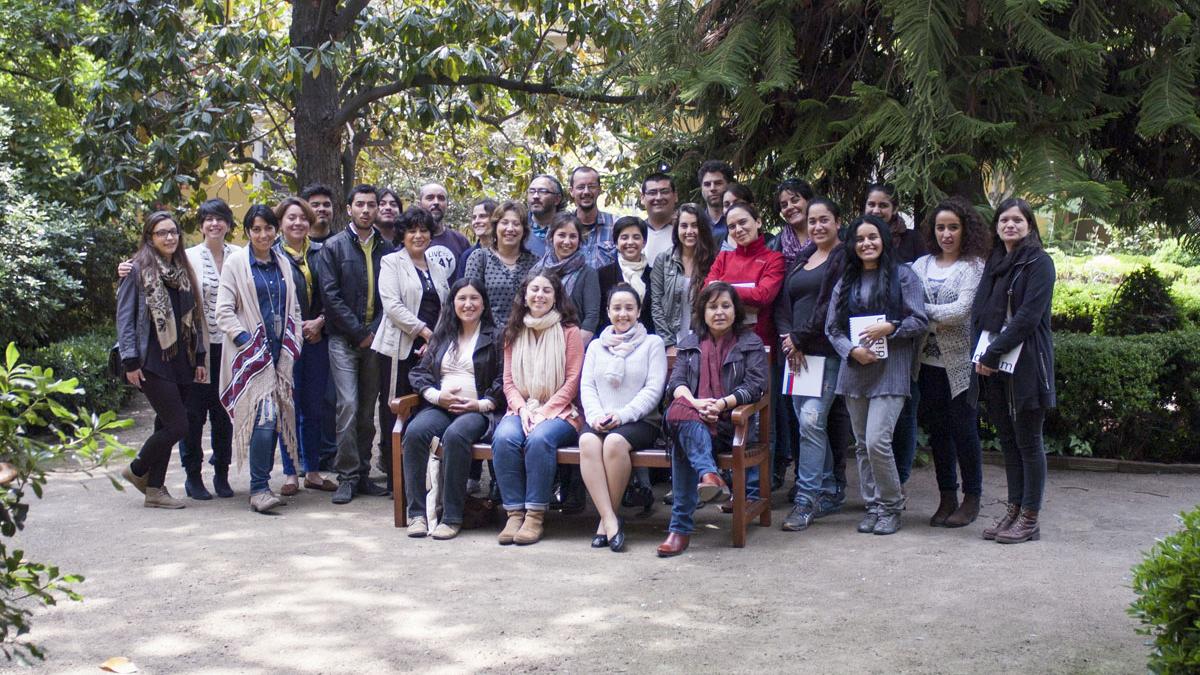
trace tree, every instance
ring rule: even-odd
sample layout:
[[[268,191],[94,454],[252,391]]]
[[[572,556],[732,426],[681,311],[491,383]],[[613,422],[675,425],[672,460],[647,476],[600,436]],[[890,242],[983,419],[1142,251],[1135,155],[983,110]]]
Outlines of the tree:
[[[229,162],[260,171],[292,189],[316,181],[347,189],[354,181],[363,149],[386,143],[401,130],[421,132],[481,124],[497,128],[524,114],[522,133],[559,148],[584,141],[599,118],[598,108],[633,100],[619,79],[644,16],[638,4],[559,0],[490,3],[479,0],[448,0],[420,5],[359,0],[296,0],[288,10],[270,2],[248,10],[213,0],[109,0],[98,7],[104,29],[88,45],[105,68],[90,94],[91,109],[78,144],[93,206],[100,217],[117,213],[121,196],[132,195],[175,204],[185,187],[193,188]],[[502,161],[487,166],[495,174],[512,170]]]
[[[639,145],[644,156],[672,162],[686,185],[697,163],[710,156],[729,159],[764,192],[783,175],[808,177],[844,204],[859,204],[867,180],[889,179],[921,206],[954,192],[985,202],[984,182],[1043,203],[1077,205],[1127,225],[1160,222],[1179,232],[1199,229],[1200,92],[1195,79],[1200,61],[1200,4],[1193,2],[1102,3],[1097,0],[891,0],[835,2],[773,0],[751,3],[675,0],[661,4],[638,64],[655,123]]]

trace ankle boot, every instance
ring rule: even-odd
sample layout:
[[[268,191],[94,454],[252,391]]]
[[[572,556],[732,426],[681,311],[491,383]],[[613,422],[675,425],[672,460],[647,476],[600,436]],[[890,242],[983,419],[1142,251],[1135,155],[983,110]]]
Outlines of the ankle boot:
[[[980,495],[965,494],[962,502],[952,515],[946,518],[944,526],[950,528],[963,527],[975,521],[978,516],[980,508]]]
[[[544,530],[544,523],[545,511],[528,511],[520,528],[513,539],[513,543],[520,545],[528,545],[536,543],[541,540]]]
[[[1014,524],[1006,530],[996,534],[995,542],[1006,544],[1020,543],[1041,538],[1038,523],[1038,511],[1026,509],[1021,509],[1018,517]]]
[[[203,482],[200,469],[188,469],[184,485],[186,496],[196,500],[212,500],[212,494],[208,491]]]
[[[525,510],[509,510],[507,513],[508,519],[502,531],[498,536],[498,541],[500,545],[512,545],[515,537],[520,530],[526,515]]]
[[[231,498],[235,495],[228,481],[228,466],[215,466],[213,486],[216,496],[222,498]]]
[[[958,507],[957,494],[955,489],[950,491],[941,491],[939,505],[937,509],[930,519],[929,524],[932,527],[941,527],[946,526],[946,522],[948,517],[955,512]]]
[[[1016,520],[1020,509],[1018,504],[1010,503],[1006,505],[1006,513],[990,527],[985,529],[982,534],[984,540],[996,540],[997,534],[1010,528]]]
[[[144,507],[149,508],[180,509],[185,508],[185,504],[181,501],[174,498],[170,495],[165,486],[161,487],[148,487],[146,493],[144,500]]]

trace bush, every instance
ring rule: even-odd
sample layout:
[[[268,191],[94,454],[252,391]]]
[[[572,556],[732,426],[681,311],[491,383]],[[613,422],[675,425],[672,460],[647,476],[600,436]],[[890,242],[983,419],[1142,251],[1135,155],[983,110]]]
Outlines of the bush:
[[[71,408],[81,405],[90,410],[119,410],[135,391],[132,387],[116,382],[107,374],[108,354],[115,341],[115,328],[110,325],[78,336],[50,344],[34,351],[29,360],[45,368],[52,368],[58,376],[78,378],[81,394],[55,394],[56,400]]]
[[[1168,333],[1120,337],[1107,337],[1065,333],[1055,333],[1057,408],[1046,417],[1046,432],[1048,436],[1078,447],[1080,442],[1088,444],[1096,457],[1173,462],[1200,462],[1200,332],[1177,331]]]
[[[1180,516],[1183,529],[1159,541],[1133,570],[1133,590],[1138,597],[1127,611],[1144,625],[1137,632],[1154,637],[1154,649],[1148,664],[1150,671],[1156,673],[1192,673],[1200,671],[1200,563],[1200,507]]]
[[[1127,276],[1117,289],[1109,305],[1102,314],[1103,320],[1100,327],[1102,334],[1115,336],[1165,332],[1177,329],[1180,325],[1179,312],[1165,280],[1152,266],[1146,265]]]
[[[1052,326],[1055,331],[1087,333],[1091,333],[1103,309],[1110,303],[1113,292],[1113,286],[1106,283],[1091,283],[1068,280],[1060,280],[1056,282],[1052,302]]]

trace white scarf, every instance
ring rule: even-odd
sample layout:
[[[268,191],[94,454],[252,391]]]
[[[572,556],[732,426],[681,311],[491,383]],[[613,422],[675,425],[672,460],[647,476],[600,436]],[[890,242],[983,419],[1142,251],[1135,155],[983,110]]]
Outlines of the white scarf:
[[[646,292],[646,287],[642,275],[647,265],[647,260],[645,255],[643,254],[640,261],[634,262],[627,261],[625,258],[618,256],[618,264],[624,281],[632,286],[638,294],[640,299],[643,303],[647,301]]]
[[[515,387],[527,400],[526,406],[532,414],[561,387],[565,380],[565,368],[566,352],[565,337],[560,314],[557,310],[552,310],[538,319],[527,313],[524,318],[524,328],[513,344],[511,373]]]
[[[625,375],[625,359],[647,338],[647,329],[638,321],[630,329],[623,333],[615,333],[613,326],[606,327],[598,338],[603,346],[616,358],[609,359],[603,378],[614,388],[620,386]]]

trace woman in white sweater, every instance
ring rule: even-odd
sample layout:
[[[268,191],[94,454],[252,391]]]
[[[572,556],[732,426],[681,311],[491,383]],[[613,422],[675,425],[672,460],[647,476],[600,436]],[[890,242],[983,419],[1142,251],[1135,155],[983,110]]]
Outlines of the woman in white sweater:
[[[631,473],[630,451],[652,448],[659,431],[659,405],[666,383],[667,363],[665,347],[661,337],[647,333],[646,327],[640,323],[641,297],[632,286],[623,282],[613,286],[607,297],[606,308],[610,324],[587,348],[581,375],[580,396],[587,428],[580,438],[581,471],[586,487],[601,517],[592,546],[596,548],[608,547],[618,553],[624,548],[623,523],[615,513]]]

